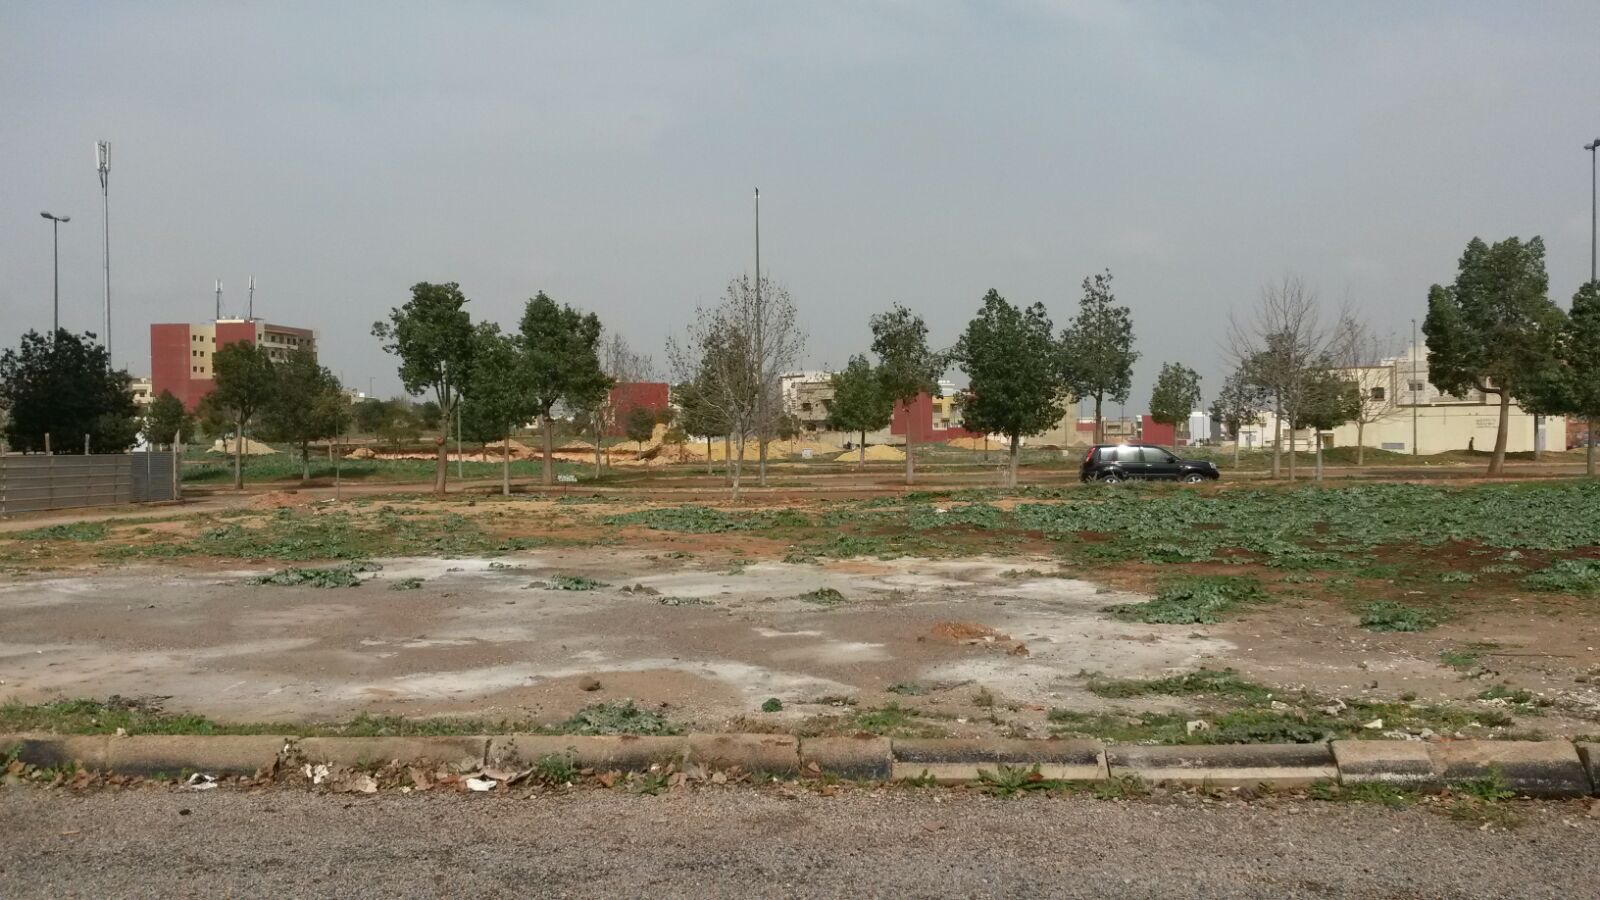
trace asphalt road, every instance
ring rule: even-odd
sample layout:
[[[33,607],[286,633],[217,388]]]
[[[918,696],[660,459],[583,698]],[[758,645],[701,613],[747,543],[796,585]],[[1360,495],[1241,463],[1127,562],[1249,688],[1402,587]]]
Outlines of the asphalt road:
[[[1515,805],[1524,823],[1511,831],[1488,831],[1434,811],[1295,800],[1213,803],[1193,797],[1115,802],[1073,797],[992,798],[944,790],[848,789],[828,798],[796,788],[708,788],[650,798],[592,789],[533,795],[313,795],[283,788],[250,795],[230,788],[201,793],[163,788],[81,793],[17,787],[0,790],[0,897],[374,897],[647,896],[653,897],[876,896],[1391,898],[1593,897],[1600,886],[1600,819],[1588,814],[1588,802]]]

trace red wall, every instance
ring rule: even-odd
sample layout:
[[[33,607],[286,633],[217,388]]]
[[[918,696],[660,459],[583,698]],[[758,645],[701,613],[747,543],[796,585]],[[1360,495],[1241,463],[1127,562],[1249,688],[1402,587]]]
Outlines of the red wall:
[[[668,407],[670,402],[670,390],[666,383],[649,382],[645,383],[619,383],[609,391],[609,401],[615,411],[606,435],[614,437],[624,436],[626,428],[626,421],[629,411],[636,407],[644,407],[656,412]]]
[[[933,407],[931,395],[923,393],[907,404],[897,404],[893,410],[889,432],[894,435],[907,435],[908,423],[911,430],[909,440],[919,443],[942,442],[955,438],[982,437],[982,433],[969,431],[959,426],[946,429],[934,429],[933,424]]]
[[[1141,442],[1165,446],[1170,448],[1176,446],[1176,426],[1157,423],[1150,415],[1143,415],[1141,419]]]

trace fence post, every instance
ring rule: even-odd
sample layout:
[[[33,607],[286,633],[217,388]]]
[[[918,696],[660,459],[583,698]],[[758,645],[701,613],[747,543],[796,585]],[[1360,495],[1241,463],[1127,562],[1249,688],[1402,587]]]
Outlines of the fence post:
[[[181,462],[180,457],[181,431],[175,433],[172,448],[172,487],[171,491],[173,500],[181,500]]]
[[[90,435],[86,433],[84,435],[84,454],[86,457],[90,455]]]
[[[53,472],[53,455],[51,447],[51,435],[47,432],[44,437],[45,453],[47,457],[46,475],[47,485],[46,501],[50,508],[54,508],[55,494],[55,484]]]

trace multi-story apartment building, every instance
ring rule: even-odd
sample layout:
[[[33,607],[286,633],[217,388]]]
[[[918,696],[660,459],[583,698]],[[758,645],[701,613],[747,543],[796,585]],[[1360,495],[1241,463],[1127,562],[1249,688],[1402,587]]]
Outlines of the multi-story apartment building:
[[[184,402],[185,409],[193,410],[214,385],[213,359],[216,351],[230,344],[242,341],[253,343],[267,350],[270,358],[280,361],[296,350],[303,349],[316,353],[316,336],[313,330],[272,324],[258,319],[220,319],[212,322],[152,324],[150,328],[151,354],[151,390],[155,397],[166,390]]]

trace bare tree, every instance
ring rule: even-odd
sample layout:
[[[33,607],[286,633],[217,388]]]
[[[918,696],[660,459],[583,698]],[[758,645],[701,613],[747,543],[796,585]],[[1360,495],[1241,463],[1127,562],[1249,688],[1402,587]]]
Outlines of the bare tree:
[[[758,481],[764,487],[767,480],[768,446],[777,434],[785,413],[782,400],[781,377],[784,372],[795,367],[804,348],[805,336],[798,325],[795,307],[786,288],[763,276],[755,283],[748,276],[740,276],[729,283],[721,309],[734,331],[748,336],[748,351],[756,389],[752,426],[759,452]]]
[[[761,369],[750,322],[741,315],[749,309],[733,301],[731,289],[730,298],[714,309],[699,309],[683,340],[671,339],[668,343],[668,353],[677,379],[695,384],[696,398],[708,416],[725,426],[730,488],[733,499],[737,500],[741,486],[742,465],[746,440],[756,433],[757,420],[766,399],[761,388]]]
[[[1366,425],[1374,423],[1392,414],[1395,410],[1396,386],[1393,382],[1393,367],[1380,367],[1381,362],[1395,354],[1396,343],[1393,337],[1384,337],[1375,331],[1347,305],[1340,313],[1330,351],[1336,366],[1343,369],[1346,379],[1355,385],[1357,400],[1350,419],[1357,425],[1357,465],[1364,465],[1364,430]]]
[[[634,351],[624,336],[617,331],[610,331],[601,339],[600,356],[602,370],[618,385],[652,381],[657,376],[653,359],[647,354]],[[603,455],[602,445],[605,435],[615,428],[624,412],[617,408],[609,391],[599,402],[595,409],[583,411],[593,434],[596,474],[600,472],[603,457],[609,466],[609,454]]]
[[[1230,314],[1226,349],[1233,363],[1248,373],[1250,380],[1264,389],[1272,400],[1274,427],[1272,478],[1280,478],[1283,421],[1299,422],[1308,375],[1328,355],[1333,333],[1322,321],[1319,297],[1298,276],[1287,275],[1264,287],[1254,310],[1244,322]],[[1295,479],[1294,433],[1291,428],[1288,477]]]

